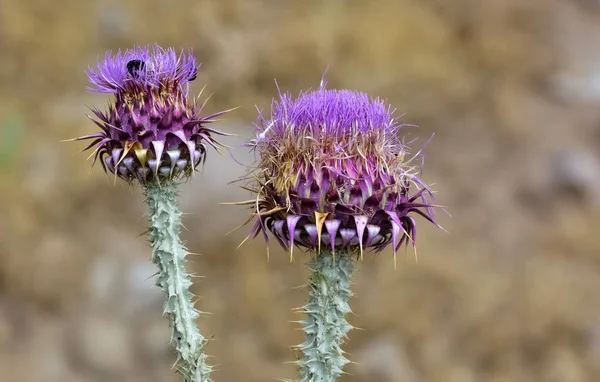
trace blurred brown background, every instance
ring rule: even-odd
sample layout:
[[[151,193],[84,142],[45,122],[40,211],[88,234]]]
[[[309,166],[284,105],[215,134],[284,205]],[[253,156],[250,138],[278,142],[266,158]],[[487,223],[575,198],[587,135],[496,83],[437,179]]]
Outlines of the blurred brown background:
[[[209,111],[242,105],[217,127],[240,136],[226,139],[240,161],[250,165],[253,158],[241,144],[251,136],[256,104],[265,109],[276,92],[273,79],[292,92],[317,86],[327,65],[329,86],[354,88],[387,98],[409,122],[421,126],[410,131],[420,147],[432,133],[437,134],[426,150],[425,180],[437,188],[440,202],[447,206],[453,217],[439,216],[449,235],[421,222],[418,265],[410,251],[394,271],[391,253],[366,257],[356,271],[352,323],[365,330],[353,330],[346,348],[353,363],[343,381],[461,382],[596,381],[600,379],[600,7],[598,0],[499,0],[275,1],[226,0],[216,1],[0,0],[0,381],[33,382],[174,381],[167,323],[161,316],[162,296],[149,277],[155,272],[144,237],[145,211],[139,188],[111,182],[98,167],[91,171],[79,144],[59,144],[60,140],[95,131],[85,116],[89,105],[105,106],[108,97],[85,92],[85,69],[107,50],[155,42],[164,46],[193,47],[204,68],[193,87],[196,93],[205,83],[212,94]],[[260,239],[236,250],[245,230],[223,236],[247,218],[246,209],[217,204],[250,197],[229,183],[245,171],[233,159],[210,152],[206,169],[181,190],[189,250],[203,254],[193,259],[190,268],[205,276],[193,289],[202,297],[197,307],[213,314],[198,321],[204,335],[215,336],[207,349],[218,366],[215,381],[270,381],[297,376],[293,361],[298,355],[288,347],[303,340],[292,309],[304,303],[305,256],[299,253],[294,264],[273,245],[269,263]]]

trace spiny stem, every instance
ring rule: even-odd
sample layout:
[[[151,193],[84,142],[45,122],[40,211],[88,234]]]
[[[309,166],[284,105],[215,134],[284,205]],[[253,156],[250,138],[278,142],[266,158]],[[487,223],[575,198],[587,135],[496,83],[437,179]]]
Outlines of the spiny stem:
[[[149,239],[153,250],[152,261],[159,269],[156,285],[160,287],[165,293],[167,298],[164,307],[164,313],[169,319],[172,332],[171,342],[177,352],[177,359],[174,367],[181,376],[183,382],[211,382],[210,375],[212,367],[207,365],[204,351],[207,341],[200,333],[196,325],[196,320],[201,313],[194,308],[192,300],[194,296],[188,289],[192,284],[190,275],[185,271],[185,266],[187,251],[180,239],[181,213],[176,202],[177,192],[177,183],[170,181],[159,184],[150,183],[145,186],[146,201],[149,208]]]
[[[301,377],[300,382],[333,382],[343,373],[342,369],[349,361],[344,356],[344,352],[341,347],[348,332],[352,327],[346,320],[345,315],[350,312],[349,299],[352,295],[350,288],[350,280],[354,266],[351,254],[347,252],[336,252],[335,259],[331,253],[323,251],[312,259],[309,263],[312,273],[310,277],[308,288],[309,292],[309,302],[302,308],[307,316],[302,322],[306,340],[298,347],[304,354],[304,358],[298,361]]]

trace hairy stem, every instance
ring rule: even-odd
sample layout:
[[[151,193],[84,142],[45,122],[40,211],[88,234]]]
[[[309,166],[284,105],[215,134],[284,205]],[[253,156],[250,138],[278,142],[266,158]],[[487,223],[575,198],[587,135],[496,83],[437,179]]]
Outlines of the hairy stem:
[[[306,340],[299,347],[305,355],[299,362],[301,382],[334,382],[340,375],[344,366],[349,362],[344,356],[344,352],[341,347],[348,332],[352,327],[346,320],[345,315],[350,312],[349,299],[352,295],[350,288],[350,280],[354,265],[352,258],[349,253],[336,253],[335,259],[331,253],[323,252],[311,260],[309,264],[312,271],[308,286],[309,292],[309,301],[303,308],[307,316],[302,322]]]
[[[146,199],[149,209],[149,239],[153,250],[152,261],[159,269],[156,285],[160,287],[166,294],[166,301],[164,305],[164,313],[169,320],[172,331],[171,343],[177,351],[176,370],[181,375],[184,382],[210,382],[211,366],[207,365],[204,351],[207,341],[200,333],[196,325],[199,312],[194,307],[192,300],[194,296],[188,289],[192,284],[190,276],[185,269],[187,251],[180,239],[181,213],[176,202],[177,192],[177,184],[173,182],[164,182],[160,184],[150,183],[145,186]]]

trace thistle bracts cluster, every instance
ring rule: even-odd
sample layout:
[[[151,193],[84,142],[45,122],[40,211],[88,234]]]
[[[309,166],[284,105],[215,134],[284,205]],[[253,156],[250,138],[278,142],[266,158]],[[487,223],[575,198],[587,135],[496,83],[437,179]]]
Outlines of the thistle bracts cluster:
[[[433,223],[433,193],[418,177],[419,169],[411,164],[417,156],[409,159],[406,145],[399,133],[403,126],[384,102],[362,93],[348,90],[327,90],[323,85],[318,90],[302,93],[295,99],[288,94],[280,94],[280,99],[272,102],[270,118],[260,115],[256,126],[257,138],[251,143],[261,157],[252,182],[252,190],[256,192],[255,213],[258,217],[250,235],[257,235],[261,230],[268,241],[266,229],[270,230],[280,244],[292,252],[294,245],[318,252],[326,245],[332,254],[343,249],[358,248],[361,255],[365,249],[380,251],[392,243],[394,254],[402,245],[416,240],[416,224],[414,216],[419,215]]]
[[[91,155],[95,161],[99,158],[104,170],[129,182],[139,181],[142,185],[149,182],[189,177],[205,159],[207,146],[219,147],[212,135],[222,135],[222,133],[204,126],[225,111],[206,116],[200,116],[204,104],[188,100],[189,83],[195,79],[199,68],[191,52],[182,52],[178,55],[174,50],[154,47],[140,47],[113,55],[109,52],[97,68],[88,70],[89,90],[97,92],[114,94],[106,112],[94,108],[92,119],[102,131],[81,137],[76,140],[93,140],[86,149],[96,148]]]

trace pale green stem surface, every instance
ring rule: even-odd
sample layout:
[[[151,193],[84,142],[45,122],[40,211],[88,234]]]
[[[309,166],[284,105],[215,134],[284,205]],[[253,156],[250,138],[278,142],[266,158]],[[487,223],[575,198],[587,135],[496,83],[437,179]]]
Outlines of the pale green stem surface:
[[[308,263],[312,271],[308,285],[309,299],[303,309],[307,317],[302,322],[306,341],[299,346],[305,357],[298,361],[300,370],[301,382],[333,382],[343,373],[342,369],[349,361],[344,356],[344,352],[341,347],[348,332],[352,327],[347,321],[345,315],[351,312],[348,299],[353,295],[350,289],[350,279],[353,271],[354,265],[351,255],[346,252],[336,252],[335,259],[330,252],[323,251]]]
[[[187,251],[180,239],[181,213],[177,204],[177,183],[168,181],[160,184],[151,183],[145,186],[146,199],[149,209],[149,239],[153,250],[152,261],[159,269],[156,284],[166,293],[166,301],[164,305],[164,314],[169,320],[172,331],[171,342],[177,352],[177,359],[174,367],[180,374],[184,382],[211,382],[210,375],[212,367],[207,365],[204,351],[207,341],[200,333],[195,322],[200,314],[194,307],[192,300],[194,296],[189,289],[192,284],[191,278],[185,269]]]

